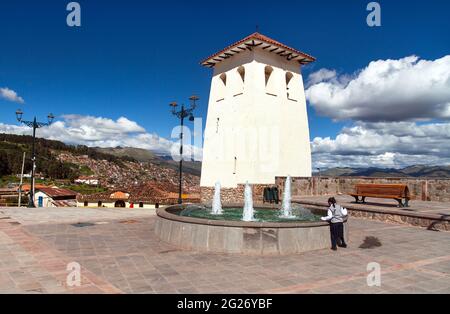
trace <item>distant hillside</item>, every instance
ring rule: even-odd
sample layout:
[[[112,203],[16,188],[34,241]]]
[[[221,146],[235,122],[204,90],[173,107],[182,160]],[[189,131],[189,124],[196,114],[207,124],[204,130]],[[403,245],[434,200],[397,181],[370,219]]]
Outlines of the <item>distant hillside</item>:
[[[140,162],[148,162],[156,160],[158,158],[151,151],[143,149],[137,148],[126,147],[106,148],[102,148],[96,147],[92,149],[94,149],[99,152],[106,154],[110,154],[119,157],[130,157]]]
[[[150,182],[161,184],[167,184],[178,185],[178,163],[164,159],[147,150],[134,148],[94,148],[83,146],[68,145],[58,141],[47,140],[42,138],[36,138],[36,151],[37,159],[36,172],[46,180],[65,180],[72,181],[80,176],[87,175],[92,175],[98,178],[102,187],[113,188],[124,188]],[[23,152],[26,152],[25,173],[31,172],[31,149],[32,137],[6,134],[0,134],[0,185],[8,184],[21,170]],[[199,163],[186,162],[184,167],[183,184],[185,191],[192,193],[198,188],[200,179],[200,170]]]
[[[57,152],[68,152],[74,155],[82,155],[94,160],[103,160],[120,165],[127,161],[134,161],[128,157],[118,157],[108,154],[103,154],[84,146],[75,146],[67,145],[61,142],[43,139],[41,138],[36,138],[36,169],[39,174],[51,179],[66,179],[73,180],[82,174],[86,173],[86,170],[68,162],[63,162],[57,159]],[[31,159],[32,136],[27,136],[4,134],[0,134],[0,176],[16,175],[21,173],[23,152],[26,156],[24,167],[24,172],[27,173],[31,171],[32,164]]]
[[[410,166],[403,169],[394,169],[372,168],[333,168],[321,171],[320,176],[328,176],[332,177],[337,176],[351,176],[374,177],[409,177],[422,178],[426,177],[431,178],[450,178],[450,166],[435,166],[413,165],[415,166]],[[313,176],[318,176],[319,174],[317,171]]]
[[[117,147],[115,148],[94,148],[99,152],[106,154],[110,154],[122,158],[130,158],[140,162],[150,162],[154,164],[159,165],[163,167],[168,167],[178,171],[179,163],[173,160],[171,156],[161,155],[145,149],[136,148],[128,147]],[[193,175],[200,176],[201,170],[201,162],[187,161],[183,161],[183,172],[185,172]]]
[[[321,171],[320,175],[323,176],[328,176],[332,177],[341,176],[349,176],[357,170],[350,168],[332,168],[330,169],[329,169]],[[320,174],[317,172],[313,175],[317,176]]]

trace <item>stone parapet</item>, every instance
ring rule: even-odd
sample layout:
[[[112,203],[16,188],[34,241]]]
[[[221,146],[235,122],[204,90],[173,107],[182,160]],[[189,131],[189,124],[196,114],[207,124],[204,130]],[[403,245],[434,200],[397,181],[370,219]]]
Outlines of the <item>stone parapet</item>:
[[[221,188],[221,197],[222,203],[227,204],[244,203],[244,197],[245,185],[242,184],[235,188]],[[252,187],[253,200],[255,204],[263,204],[263,196],[264,188],[268,187],[272,187],[276,185],[272,185],[254,184],[256,185],[251,185]],[[201,202],[205,204],[211,203],[214,195],[214,187],[200,187],[200,194]]]
[[[360,177],[305,177],[299,178],[292,178],[292,184],[291,188],[293,196],[316,196],[329,195],[348,194],[354,192],[355,185],[360,183],[373,184],[407,184],[413,201],[414,200],[446,202],[450,202],[450,179],[428,178],[382,178]],[[280,194],[284,187],[286,177],[276,177],[276,185],[280,188]]]
[[[380,178],[358,177],[293,177],[291,186],[292,196],[320,196],[346,194],[352,193],[356,184],[362,183],[385,184],[406,184],[408,187],[413,201],[414,200],[446,202],[450,202],[450,179],[433,179],[411,178]],[[245,185],[241,184],[234,188],[222,188],[221,193],[223,203],[242,203],[244,200],[244,193]],[[252,185],[253,195],[253,199],[255,203],[263,203],[263,192],[265,187],[278,186],[281,199],[286,177],[277,177],[274,185],[258,184]],[[200,197],[202,203],[211,203],[214,193],[214,187],[201,187]]]

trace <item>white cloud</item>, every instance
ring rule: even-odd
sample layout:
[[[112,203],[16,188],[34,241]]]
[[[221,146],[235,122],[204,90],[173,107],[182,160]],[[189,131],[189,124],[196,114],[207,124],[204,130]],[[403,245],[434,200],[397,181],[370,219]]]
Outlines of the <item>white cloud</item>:
[[[306,96],[308,100],[318,113],[336,120],[343,120],[348,119],[371,122],[390,121],[415,121],[437,119],[450,119],[450,54],[442,58],[431,61],[421,60],[415,55],[397,60],[380,60],[371,62],[366,68],[352,75],[337,75],[335,71],[323,69],[310,75],[309,80],[312,84],[306,91]]]
[[[327,69],[324,68],[309,75],[308,79],[307,86],[311,86],[321,82],[326,81],[333,79],[337,77],[337,73],[335,70],[331,70]]]
[[[23,104],[24,103],[24,99],[22,97],[18,96],[17,92],[6,87],[2,88],[0,88],[0,98],[3,98],[9,101],[10,101]]]
[[[108,118],[77,115],[64,115],[61,120],[55,122],[50,126],[39,129],[37,135],[39,137],[60,141],[70,144],[85,145],[91,147],[132,147],[150,150],[170,155],[173,147],[180,144],[154,134],[147,133],[146,130],[135,122],[124,117],[114,120]],[[0,133],[3,133],[31,135],[31,129],[22,125],[11,125],[0,123]],[[186,145],[185,150],[185,155],[194,154],[197,160],[201,160],[202,149],[190,145]]]
[[[324,168],[341,167],[367,167],[400,168],[416,164],[439,165],[450,165],[450,123],[439,123],[419,124],[412,122],[402,122],[398,123],[358,123],[350,128],[345,128],[334,138],[316,138],[311,142],[313,154],[314,167]]]

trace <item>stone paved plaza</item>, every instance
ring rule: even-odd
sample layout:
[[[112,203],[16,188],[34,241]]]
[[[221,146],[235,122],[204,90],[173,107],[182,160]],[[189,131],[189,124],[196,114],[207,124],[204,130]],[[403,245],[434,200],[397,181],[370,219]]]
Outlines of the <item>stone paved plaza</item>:
[[[297,255],[257,257],[182,251],[160,241],[153,233],[155,218],[153,210],[108,209],[0,209],[0,293],[370,293],[450,293],[450,233],[431,231],[415,227],[351,218],[349,248],[333,252],[329,250],[316,251]],[[382,270],[382,287],[368,287],[366,282],[367,266],[371,261],[380,263]],[[82,283],[80,287],[66,287],[67,264],[74,261],[81,264]]]

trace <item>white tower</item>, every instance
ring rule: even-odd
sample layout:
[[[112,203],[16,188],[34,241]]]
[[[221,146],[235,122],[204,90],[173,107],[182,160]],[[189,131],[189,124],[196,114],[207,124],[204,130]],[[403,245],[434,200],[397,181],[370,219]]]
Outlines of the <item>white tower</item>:
[[[201,64],[214,69],[211,87],[204,141],[201,180],[201,187],[212,187],[219,180],[224,188],[232,188],[247,181],[252,184],[274,184],[276,176],[292,176],[311,177],[311,158],[309,130],[303,81],[299,66],[315,61],[314,57],[289,47],[258,33],[255,33],[205,59]]]

